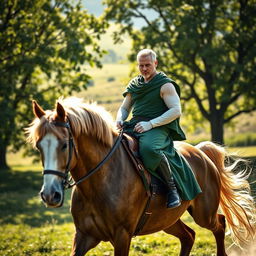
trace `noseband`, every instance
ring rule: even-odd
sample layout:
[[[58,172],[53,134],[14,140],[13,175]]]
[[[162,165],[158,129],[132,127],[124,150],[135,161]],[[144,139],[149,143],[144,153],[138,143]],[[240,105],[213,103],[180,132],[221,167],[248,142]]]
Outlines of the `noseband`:
[[[63,185],[65,189],[71,188],[72,187],[81,183],[91,176],[100,169],[105,162],[107,162],[116,150],[120,144],[123,135],[123,131],[121,130],[117,139],[111,149],[101,162],[94,168],[90,170],[87,174],[82,177],[77,181],[76,182],[72,182],[72,178],[68,178],[70,170],[70,165],[72,157],[73,151],[77,152],[74,144],[73,137],[71,129],[69,122],[51,122],[56,126],[63,127],[68,129],[69,137],[69,153],[68,160],[65,171],[64,173],[60,171],[54,170],[48,170],[48,169],[43,171],[43,175],[53,174],[54,175],[61,177],[63,180]]]

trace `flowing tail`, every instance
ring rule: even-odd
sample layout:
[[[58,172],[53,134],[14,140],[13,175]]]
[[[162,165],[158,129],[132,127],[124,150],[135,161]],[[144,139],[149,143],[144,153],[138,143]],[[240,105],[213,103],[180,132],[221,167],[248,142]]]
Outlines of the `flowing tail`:
[[[211,160],[217,168],[220,176],[221,182],[221,189],[220,208],[225,216],[231,233],[232,238],[237,245],[245,245],[254,238],[256,231],[255,227],[256,221],[256,210],[253,197],[250,192],[250,186],[247,180],[250,173],[246,175],[247,169],[233,172],[236,168],[238,163],[246,160],[240,159],[233,159],[234,162],[230,166],[225,166],[224,162],[231,157],[226,150],[222,147],[215,144],[211,142],[203,142],[195,146],[199,149],[205,153]]]

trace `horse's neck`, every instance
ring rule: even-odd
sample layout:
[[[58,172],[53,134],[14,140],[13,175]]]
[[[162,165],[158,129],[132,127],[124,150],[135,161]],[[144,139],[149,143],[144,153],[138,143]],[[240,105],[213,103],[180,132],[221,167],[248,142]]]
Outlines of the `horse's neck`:
[[[136,182],[138,178],[129,159],[121,145],[106,163],[94,174],[90,178],[84,182],[83,188],[87,190],[86,192],[92,193],[103,194],[107,192],[114,194],[120,194],[121,197],[122,191],[126,189],[128,190],[130,186]],[[95,138],[87,136],[82,137],[84,138],[79,138],[78,143],[79,158],[77,166],[74,172],[74,176],[78,178],[83,176],[98,165],[101,162],[111,149],[110,147],[103,146],[102,143],[98,142]]]
[[[121,210],[125,216],[127,212],[127,205],[132,206],[138,204],[138,203],[143,206],[147,198],[144,187],[133,166],[122,145],[120,145],[108,161],[94,174],[90,178],[79,185],[78,189],[76,189],[76,196],[73,196],[72,202],[79,201],[79,205],[83,208],[84,214],[88,216],[100,216],[104,219],[107,214],[113,215],[113,213],[119,215]],[[75,172],[79,172],[80,178],[84,175],[98,164],[106,155],[109,152],[110,148],[102,150],[102,145],[101,145],[91,138],[84,138],[86,145],[79,146],[79,162]],[[77,211],[77,206],[72,203],[74,206],[72,211]],[[131,214],[134,213],[134,209],[130,207]]]
[[[85,175],[91,170],[95,168],[104,158],[109,152],[111,148],[103,145],[93,137],[84,135],[77,139],[78,157],[78,162],[76,167],[72,174],[76,180]],[[121,160],[117,155],[119,150],[119,148],[112,157],[94,174],[89,178],[90,182],[86,181],[84,182],[89,183],[92,185],[95,181],[98,186],[107,186],[106,182],[110,182],[111,177],[115,176],[116,173]],[[118,170],[118,172],[122,172],[124,170]],[[115,137],[114,140],[115,142]]]

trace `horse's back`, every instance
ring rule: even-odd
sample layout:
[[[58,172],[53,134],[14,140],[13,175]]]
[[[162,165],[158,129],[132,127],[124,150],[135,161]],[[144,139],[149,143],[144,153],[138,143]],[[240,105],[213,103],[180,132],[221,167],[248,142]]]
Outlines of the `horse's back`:
[[[202,190],[205,191],[206,188],[210,186],[212,190],[214,186],[219,192],[219,187],[220,177],[218,173],[218,171],[216,167],[210,158],[201,150],[197,147],[187,143],[175,141],[174,146],[179,153],[186,159],[190,166]]]

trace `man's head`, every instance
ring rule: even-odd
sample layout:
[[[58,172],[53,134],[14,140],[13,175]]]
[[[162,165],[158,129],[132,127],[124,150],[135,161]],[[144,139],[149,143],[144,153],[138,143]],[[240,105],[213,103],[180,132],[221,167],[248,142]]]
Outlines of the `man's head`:
[[[144,49],[140,51],[139,52],[137,55],[137,60],[139,69],[142,76],[144,77],[145,81],[148,81],[157,73],[156,68],[158,63],[156,54],[153,50],[149,49]]]

